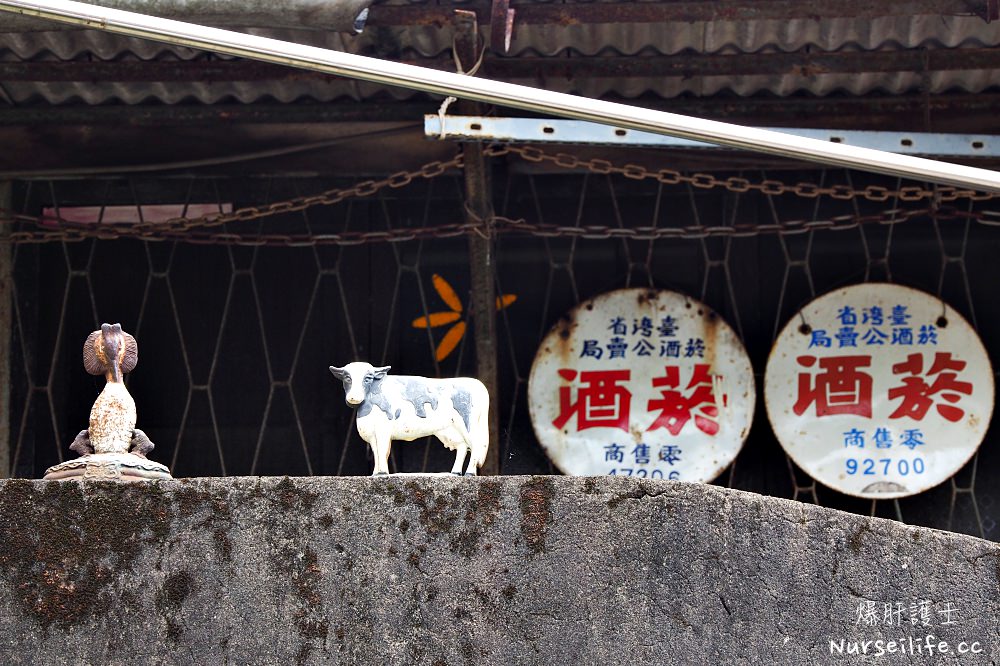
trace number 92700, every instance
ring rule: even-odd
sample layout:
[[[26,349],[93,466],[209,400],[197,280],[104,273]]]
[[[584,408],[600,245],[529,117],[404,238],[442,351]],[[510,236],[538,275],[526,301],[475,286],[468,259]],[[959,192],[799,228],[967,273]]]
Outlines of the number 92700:
[[[924,474],[926,467],[923,458],[916,457],[912,459],[900,458],[850,458],[846,460],[846,471],[848,475],[883,476],[893,475],[906,476],[913,474]]]

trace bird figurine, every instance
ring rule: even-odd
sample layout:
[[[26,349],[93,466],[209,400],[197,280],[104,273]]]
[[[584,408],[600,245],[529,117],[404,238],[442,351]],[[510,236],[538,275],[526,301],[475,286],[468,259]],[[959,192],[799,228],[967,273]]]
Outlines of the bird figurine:
[[[64,461],[47,469],[43,478],[47,480],[101,480],[123,482],[173,479],[169,469],[163,464],[147,459],[147,455],[155,447],[146,434],[136,428],[136,405],[123,381],[124,375],[135,368],[138,357],[136,341],[133,336],[123,331],[119,323],[113,324],[103,323],[100,330],[92,332],[87,338],[83,348],[83,359],[85,368],[89,374],[106,377],[106,385],[91,408],[88,429],[80,431],[69,447],[79,458]]]
[[[69,448],[81,456],[112,453],[117,454],[131,453],[143,459],[155,447],[143,431],[135,428],[136,418],[135,402],[123,382],[124,375],[133,370],[138,362],[137,344],[133,336],[123,331],[119,323],[113,324],[103,323],[100,330],[92,332],[88,337],[83,348],[83,361],[87,372],[98,376],[103,375],[107,382],[103,390],[93,405],[90,415],[89,429],[80,431]]]

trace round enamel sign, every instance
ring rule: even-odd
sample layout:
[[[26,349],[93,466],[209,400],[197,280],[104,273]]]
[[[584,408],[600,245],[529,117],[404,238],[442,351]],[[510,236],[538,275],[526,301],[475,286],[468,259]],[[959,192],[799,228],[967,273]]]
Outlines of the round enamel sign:
[[[540,345],[531,370],[528,391],[531,419],[538,439],[552,461],[564,473],[576,475],[619,475],[706,482],[716,478],[738,453],[750,429],[756,399],[752,367],[740,340],[724,320],[702,303],[673,292],[647,289],[625,289],[606,293],[577,306],[556,324]]]
[[[848,495],[876,499],[899,498],[919,493],[948,479],[970,459],[984,438],[992,414],[994,398],[993,374],[989,358],[975,330],[954,310],[930,294],[892,284],[862,284],[830,292],[807,305],[783,329],[772,350],[765,374],[765,402],[773,431],[791,459],[816,480]]]

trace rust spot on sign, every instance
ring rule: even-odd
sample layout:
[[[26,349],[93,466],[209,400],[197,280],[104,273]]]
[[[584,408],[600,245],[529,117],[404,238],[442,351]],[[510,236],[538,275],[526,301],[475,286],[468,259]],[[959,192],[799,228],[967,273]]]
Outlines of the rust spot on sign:
[[[573,352],[573,345],[571,341],[572,333],[574,322],[572,315],[562,318],[558,321],[555,327],[556,334],[557,354],[563,365],[572,360],[576,356]]]

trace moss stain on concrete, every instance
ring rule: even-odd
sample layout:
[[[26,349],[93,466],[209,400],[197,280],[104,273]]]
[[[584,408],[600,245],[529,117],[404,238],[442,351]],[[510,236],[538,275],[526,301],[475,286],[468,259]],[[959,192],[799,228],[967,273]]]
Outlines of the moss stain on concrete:
[[[546,477],[534,477],[522,485],[520,490],[521,532],[530,553],[536,555],[546,551],[546,534],[547,526],[551,520],[551,502],[555,495],[554,481]]]
[[[166,636],[175,646],[179,643],[184,630],[184,624],[181,612],[182,603],[190,596],[194,588],[194,580],[190,573],[185,570],[180,570],[168,575],[155,597],[155,604],[159,612],[166,622]]]
[[[120,596],[123,579],[142,575],[132,567],[146,547],[161,548],[168,539],[174,512],[157,483],[120,484],[108,482],[55,481],[39,484],[28,481],[11,480],[0,487],[0,543],[6,544],[0,551],[0,574],[25,612],[46,628],[55,625],[64,630],[110,610],[115,599]]]
[[[443,496],[432,496],[418,483],[412,481],[405,484],[412,500],[420,510],[419,521],[425,528],[429,536],[436,536],[450,533],[456,523],[459,516],[454,506]]]
[[[187,518],[204,513],[202,520],[195,527],[212,532],[212,541],[216,553],[222,562],[231,562],[233,549],[229,534],[232,527],[233,519],[229,497],[182,483],[172,494],[179,518]]]

